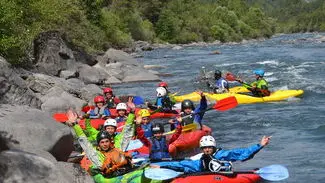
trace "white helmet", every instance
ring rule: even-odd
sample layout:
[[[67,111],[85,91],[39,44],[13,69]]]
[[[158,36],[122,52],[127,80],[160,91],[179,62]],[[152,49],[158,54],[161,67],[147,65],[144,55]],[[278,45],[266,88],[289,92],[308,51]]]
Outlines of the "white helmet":
[[[162,97],[167,95],[167,92],[165,88],[163,87],[159,87],[156,89],[157,93],[157,97]]]
[[[116,107],[116,110],[127,110],[127,105],[124,103],[118,103]]]
[[[117,123],[115,119],[110,119],[112,118],[108,119],[104,122],[104,128],[107,128],[105,127],[110,126],[117,127]]]
[[[216,142],[214,138],[215,137],[210,136],[212,135],[206,135],[208,136],[203,136],[200,140],[200,148],[205,147],[216,147]]]

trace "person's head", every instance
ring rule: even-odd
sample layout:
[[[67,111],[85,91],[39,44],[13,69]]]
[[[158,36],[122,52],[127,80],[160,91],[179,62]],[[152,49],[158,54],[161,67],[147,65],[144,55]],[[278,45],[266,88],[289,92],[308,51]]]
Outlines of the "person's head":
[[[142,119],[142,123],[145,124],[149,123],[150,121],[150,115],[151,115],[149,111],[146,109],[141,109],[138,113],[139,117],[140,115]]]
[[[116,107],[117,112],[119,116],[125,116],[127,112],[127,105],[124,103],[118,103]]]
[[[186,114],[190,114],[194,109],[194,105],[192,101],[187,99],[183,101],[182,100],[181,107],[181,111],[185,113]]]
[[[256,79],[263,78],[265,73],[266,72],[262,69],[258,69],[254,70],[254,72]]]
[[[113,135],[116,131],[117,127],[117,123],[115,119],[110,119],[112,118],[108,119],[104,122],[103,128],[104,126],[104,131],[106,131],[111,135]]]
[[[160,82],[158,85],[158,87],[164,87],[166,90],[168,87],[168,86],[167,82]]]
[[[101,108],[103,107],[105,102],[105,98],[102,96],[97,96],[94,98],[94,102],[96,106],[96,107]]]
[[[97,143],[99,148],[103,151],[107,151],[111,149],[112,145],[111,140],[112,140],[112,136],[106,131],[100,131],[97,135]]]
[[[222,72],[219,70],[215,70],[214,76],[216,80],[220,79],[222,76]]]
[[[164,128],[163,124],[157,123],[159,124],[154,124],[151,129],[153,134],[155,138],[160,139],[163,135],[164,132]]]
[[[206,135],[208,136],[203,136],[200,140],[200,147],[204,154],[211,155],[216,151],[216,143],[215,138],[210,135]]]
[[[157,95],[157,97],[163,97],[167,95],[167,90],[163,87],[159,87],[156,89]]]
[[[113,95],[113,90],[110,88],[104,88],[103,91],[104,96],[108,98],[111,98]]]

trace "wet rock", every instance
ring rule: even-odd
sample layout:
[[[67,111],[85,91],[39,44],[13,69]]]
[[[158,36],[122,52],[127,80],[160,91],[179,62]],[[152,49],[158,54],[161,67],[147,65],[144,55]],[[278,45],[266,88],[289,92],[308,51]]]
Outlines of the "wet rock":
[[[40,34],[34,41],[34,54],[35,60],[34,71],[54,76],[58,76],[62,70],[69,70],[67,69],[75,70],[76,61],[73,54],[72,50],[68,47],[62,38],[61,33],[57,31],[51,31],[45,32]]]

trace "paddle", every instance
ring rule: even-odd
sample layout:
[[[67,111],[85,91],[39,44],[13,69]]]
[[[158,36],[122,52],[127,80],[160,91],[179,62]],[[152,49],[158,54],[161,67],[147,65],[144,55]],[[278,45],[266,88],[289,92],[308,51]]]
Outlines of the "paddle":
[[[221,174],[228,175],[231,173],[230,175],[235,174],[257,174],[262,178],[269,181],[278,181],[286,179],[290,176],[289,175],[287,168],[281,165],[271,165],[259,169],[255,171],[244,171],[224,172],[209,172],[209,174]],[[144,173],[145,177],[155,180],[167,180],[172,179],[184,174],[183,172],[178,172],[170,169],[162,168],[148,168],[150,169],[146,169]]]

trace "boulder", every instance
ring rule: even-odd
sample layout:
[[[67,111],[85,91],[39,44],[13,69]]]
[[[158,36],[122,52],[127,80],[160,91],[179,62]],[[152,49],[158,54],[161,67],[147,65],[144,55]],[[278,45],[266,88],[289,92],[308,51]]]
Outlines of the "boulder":
[[[13,149],[19,149],[25,151],[33,152],[38,154],[44,157],[49,157],[43,152],[45,151],[50,153],[54,156],[56,160],[62,161],[66,161],[74,148],[73,145],[73,138],[70,129],[66,126],[56,122],[52,119],[52,115],[49,113],[41,111],[37,109],[31,108],[27,106],[22,106],[0,105],[0,123],[1,129],[7,136],[7,141],[6,147]]]
[[[67,46],[65,42],[62,38],[61,33],[57,31],[51,31],[45,32],[40,34],[34,41],[34,51],[35,63],[34,68],[36,72],[38,72],[54,76],[59,76],[62,70],[75,70],[76,61],[73,54],[72,50]]]
[[[28,86],[25,81],[20,75],[17,69],[12,68],[12,67],[4,58],[0,57],[0,103],[28,105],[33,107],[40,108],[41,104],[41,102],[35,94]]]
[[[104,71],[95,67],[92,67],[88,65],[82,64],[84,65],[82,65],[78,67],[79,77],[84,83],[89,84],[103,84],[107,78],[111,77],[110,76],[107,72]]]
[[[112,63],[116,63],[119,62],[123,64],[128,64],[136,66],[140,64],[132,57],[127,53],[123,51],[110,48],[110,49],[106,51],[104,55],[100,56],[97,57],[98,63],[101,67],[107,67],[105,66]]]
[[[76,78],[80,75],[74,70],[75,71],[68,70],[64,70],[60,72],[60,77],[65,79]]]

